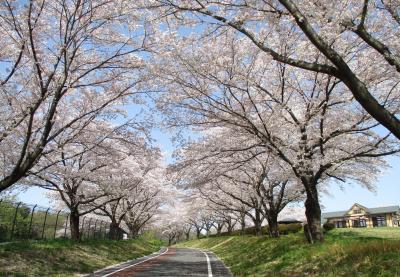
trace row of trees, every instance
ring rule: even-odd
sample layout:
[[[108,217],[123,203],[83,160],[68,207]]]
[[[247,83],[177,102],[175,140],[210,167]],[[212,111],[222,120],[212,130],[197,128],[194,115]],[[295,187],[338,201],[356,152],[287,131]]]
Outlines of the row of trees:
[[[96,122],[93,129],[89,125],[76,137],[55,151],[43,158],[29,171],[29,175],[24,180],[24,184],[38,186],[50,191],[49,195],[59,204],[68,208],[70,213],[69,220],[72,239],[80,240],[80,217],[89,214],[94,214],[100,217],[106,217],[110,222],[110,237],[116,239],[121,233],[122,226],[133,237],[137,236],[144,225],[149,222],[166,200],[169,192],[164,184],[164,171],[161,161],[161,157],[158,149],[150,147],[140,133],[132,131],[125,125],[114,128],[104,125],[101,129],[101,122]]]
[[[93,212],[110,217],[116,229],[125,218],[132,217],[132,222],[148,220],[145,212],[132,212],[132,206],[151,212],[161,205],[157,195],[163,195],[158,150],[148,145],[149,124],[139,124],[138,117],[120,125],[124,117],[123,105],[130,103],[143,104],[143,95],[154,91],[157,108],[163,113],[165,125],[184,131],[189,126],[197,139],[189,141],[182,140],[170,173],[172,180],[223,210],[228,206],[234,211],[247,213],[257,227],[264,217],[269,223],[271,236],[279,235],[275,227],[277,215],[288,203],[305,200],[307,222],[306,235],[310,242],[323,240],[319,194],[331,180],[343,183],[349,180],[358,182],[369,189],[373,189],[374,178],[386,164],[383,157],[398,153],[400,136],[399,99],[400,45],[398,39],[400,2],[392,0],[311,1],[272,0],[260,1],[201,0],[195,1],[168,0],[134,1],[123,0],[57,1],[40,0],[24,2],[8,0],[0,2],[0,192],[20,184],[38,185],[54,191],[71,211],[72,236],[80,237],[76,227],[80,216],[87,212]]]
[[[167,125],[182,128],[189,126],[198,134],[195,140],[182,142],[183,147],[177,151],[177,178],[185,187],[201,189],[203,195],[217,203],[229,203],[223,196],[236,200],[267,218],[274,236],[276,216],[287,201],[304,198],[307,220],[306,235],[310,242],[323,240],[319,195],[332,180],[341,183],[355,181],[369,189],[374,189],[375,176],[386,166],[384,156],[399,153],[400,124],[398,117],[400,105],[398,55],[400,48],[396,36],[398,29],[399,2],[395,1],[343,1],[339,4],[331,1],[301,1],[295,4],[291,1],[179,1],[159,0],[147,5],[162,14],[168,23],[158,30],[162,33],[170,32],[168,38],[160,34],[163,48],[154,55],[154,65],[151,70],[156,78],[153,85],[163,92],[157,103],[166,116]],[[379,124],[385,126],[389,132],[379,128]]]
[[[266,233],[271,237],[278,238],[281,230],[285,235],[289,232],[297,232],[302,228],[300,223],[286,225],[278,224],[277,219],[278,215],[283,222],[292,223],[293,217],[303,220],[304,216],[304,211],[298,206],[301,201],[302,194],[291,194],[289,189],[283,193],[285,189],[283,184],[280,191],[280,196],[274,195],[265,196],[265,198],[256,196],[256,191],[249,187],[246,191],[242,191],[243,194],[237,197],[231,189],[232,194],[224,190],[206,188],[207,193],[198,188],[182,191],[176,194],[175,201],[171,202],[162,212],[152,226],[159,231],[160,236],[164,238],[171,244],[184,240],[195,238],[199,239],[204,236],[237,235],[251,234],[260,236]],[[267,198],[276,201],[275,206],[271,207],[263,201],[267,201]],[[296,195],[301,197],[288,199],[289,195]],[[273,209],[281,203],[279,212]],[[274,216],[274,220],[270,219]]]
[[[159,149],[151,146],[148,122],[141,123],[138,117],[126,119],[125,105],[142,103],[141,96],[145,91],[142,85],[146,78],[143,73],[145,63],[142,57],[147,51],[148,43],[140,17],[136,16],[134,11],[127,9],[128,1],[95,0],[91,1],[0,1],[0,12],[0,192],[20,186],[37,186],[51,191],[50,196],[70,211],[71,237],[80,240],[79,219],[89,213],[109,218],[111,237],[116,238],[123,224],[133,237],[151,220],[165,200],[167,191],[163,184],[163,168]]]
[[[246,226],[245,214],[229,209],[222,209],[214,205],[199,195],[191,194],[180,198],[179,201],[175,201],[165,212],[162,216],[162,220],[158,223],[162,236],[168,240],[169,245],[184,239],[189,240],[192,233],[198,239],[202,236],[209,236],[213,229],[215,234],[220,236],[223,231],[230,235],[240,221],[243,234]]]

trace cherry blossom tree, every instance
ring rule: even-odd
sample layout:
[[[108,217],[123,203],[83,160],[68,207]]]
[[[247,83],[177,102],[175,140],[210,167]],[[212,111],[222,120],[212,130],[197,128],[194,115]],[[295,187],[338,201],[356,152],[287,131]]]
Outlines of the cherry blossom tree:
[[[185,210],[181,210],[180,204],[177,208],[175,204],[168,207],[168,210],[162,215],[160,224],[162,225],[161,230],[162,228],[162,234],[168,241],[168,246],[178,242],[182,240],[182,236],[185,235],[185,239],[187,240],[189,239],[191,226],[187,224],[185,216]]]
[[[240,150],[234,151],[235,145],[230,144],[229,133],[225,133],[219,127],[216,138],[210,138],[210,134],[195,144],[191,144],[183,150],[184,155],[175,166],[179,171],[177,175],[190,185],[195,184],[203,197],[213,204],[216,208],[211,208],[218,217],[219,209],[238,212],[243,211],[243,205],[245,212],[253,221],[257,235],[261,235],[261,228],[264,218],[268,221],[270,237],[279,237],[278,222],[278,215],[288,204],[303,200],[304,192],[303,188],[290,173],[290,169],[280,166],[279,162],[269,156],[262,153],[263,149],[248,151]],[[221,231],[223,221],[214,220],[214,225],[218,223],[217,230]],[[214,146],[216,141],[219,141],[221,146]]]
[[[79,220],[81,216],[91,213],[108,203],[120,200],[122,193],[115,193],[118,186],[114,183],[113,176],[123,176],[129,166],[131,171],[138,168],[134,166],[151,156],[151,150],[147,148],[146,141],[137,134],[117,128],[107,128],[107,124],[101,128],[101,122],[86,126],[85,130],[81,132],[81,136],[66,144],[60,145],[59,149],[46,156],[29,173],[27,181],[31,184],[53,191],[54,197],[66,205],[70,212],[70,218],[71,237],[76,240],[80,240]],[[140,160],[135,163],[131,162],[135,157]]]
[[[237,214],[239,214],[235,211],[231,211],[226,209],[222,209],[218,207],[215,212],[218,220],[223,222],[223,227],[225,227],[227,234],[231,234],[235,227],[239,219],[237,215]],[[217,235],[218,233],[218,228],[215,226],[217,230]],[[235,213],[235,212],[236,212],[236,216]]]
[[[185,240],[188,241],[190,238],[190,234],[192,230],[193,226],[188,222],[184,222],[182,225],[182,229],[185,236]]]
[[[226,223],[225,220],[216,213],[215,215],[215,219],[213,225],[214,229],[215,228],[217,236],[221,235],[222,230],[224,227]]]
[[[180,213],[184,220],[184,224],[192,227],[196,234],[196,238],[199,239],[201,235],[203,230],[205,230],[204,222],[204,218],[205,208],[206,202],[195,194],[187,195],[181,199],[181,203],[185,208],[183,213]]]
[[[142,24],[143,20],[136,17],[131,10],[128,16],[126,7],[127,1],[94,0],[88,1],[45,1],[11,1],[1,1],[0,8],[0,149],[1,156],[0,161],[0,191],[5,190],[26,176],[28,172],[39,160],[43,154],[49,152],[72,139],[96,118],[103,117],[115,118],[120,111],[121,106],[129,101],[135,101],[142,90],[140,86],[143,77],[141,73],[144,63],[140,55],[145,51],[147,40]]]
[[[145,156],[140,155],[140,157],[129,157],[122,162],[120,167],[112,172],[105,182],[109,185],[106,187],[107,191],[104,191],[108,200],[105,204],[94,202],[95,206],[100,207],[93,213],[103,216],[108,217],[111,222],[110,227],[110,239],[120,239],[123,222],[127,213],[135,210],[141,204],[148,201],[147,192],[160,189],[153,185],[161,180],[159,179],[156,180],[152,179],[154,176],[153,172],[161,169],[157,167],[159,164],[159,158],[158,151],[154,151],[155,153],[150,152]],[[160,188],[163,184],[159,184]]]
[[[168,222],[167,224],[166,222],[164,229],[162,233],[162,235],[166,236],[168,241],[168,246],[172,245],[174,241],[178,237],[181,230],[178,226],[176,222]]]
[[[151,220],[162,213],[162,206],[166,205],[171,199],[172,195],[174,195],[174,190],[170,186],[165,184],[164,173],[161,167],[157,170],[153,171],[153,176],[145,183],[147,188],[137,194],[137,204],[133,208],[128,210],[124,217],[123,221],[129,231],[129,236],[133,238],[137,237],[141,232],[145,226],[151,222]]]
[[[224,174],[223,177],[229,179],[226,181],[232,182],[235,187],[239,183],[247,187],[249,198],[240,198],[239,195],[235,194],[235,190],[228,191],[227,188],[222,188],[217,182],[217,186],[221,192],[226,194],[235,199],[240,200],[240,203],[250,207],[255,206],[254,215],[250,212],[250,216],[253,220],[257,234],[261,234],[261,224],[264,218],[267,220],[269,233],[270,237],[279,237],[278,220],[278,216],[283,209],[289,204],[303,200],[304,192],[302,188],[295,181],[287,179],[282,172],[273,172],[273,165],[267,161],[260,160],[259,157],[254,159],[255,163],[239,169],[237,173],[229,174]]]
[[[156,0],[146,4],[150,7],[157,7],[168,20],[168,25],[175,31],[183,26],[199,30],[206,29],[204,33],[196,38],[212,37],[217,40],[228,29],[234,30],[239,36],[243,36],[267,56],[263,61],[268,64],[270,59],[305,70],[329,75],[339,80],[346,86],[342,93],[345,97],[349,97],[346,91],[350,91],[355,100],[375,119],[400,140],[399,100],[400,46],[398,38],[400,19],[399,13],[400,5],[398,1],[387,0],[341,1],[303,1],[281,0],[255,1],[208,1]]]
[[[159,57],[159,65],[154,66],[154,74],[160,77],[158,81],[167,92],[160,97],[159,107],[167,112],[169,127],[193,126],[193,130],[205,132],[207,128],[223,126],[230,131],[213,137],[212,151],[230,153],[237,151],[262,148],[254,153],[266,153],[281,161],[303,186],[307,197],[305,203],[307,220],[311,236],[310,241],[322,240],[321,223],[321,211],[319,203],[318,186],[332,180],[343,182],[347,180],[354,180],[372,190],[374,177],[386,163],[381,157],[399,152],[398,143],[388,134],[376,132],[377,122],[354,101],[352,95],[343,93],[347,88],[340,80],[328,75],[302,70],[272,61],[265,63],[264,52],[244,38],[238,38],[228,31],[217,38],[212,38],[203,44],[188,44],[185,39],[177,38],[177,48]],[[230,148],[218,142],[225,137],[235,140],[234,147]]]
[[[189,240],[191,231],[193,226],[189,221],[189,213],[191,206],[184,202],[182,198],[182,191],[176,191],[175,197],[170,202],[163,210],[164,212],[160,214],[158,222],[162,231],[162,235],[168,239],[168,245],[170,245],[181,240],[183,235],[185,235],[185,240]]]

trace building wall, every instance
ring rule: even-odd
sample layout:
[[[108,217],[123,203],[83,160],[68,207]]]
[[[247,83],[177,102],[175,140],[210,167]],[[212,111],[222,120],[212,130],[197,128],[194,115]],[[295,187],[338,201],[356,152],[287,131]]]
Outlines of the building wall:
[[[393,227],[392,215],[390,214],[386,214],[386,222],[388,227]]]
[[[373,226],[373,222],[371,217],[368,217],[367,220],[367,228],[372,228]]]
[[[350,220],[343,218],[345,217],[339,218],[330,218],[326,221],[336,224],[334,222],[346,220],[346,227],[349,228],[354,228],[353,225],[353,220],[350,216],[354,215],[354,219],[358,219],[357,215],[363,216],[366,217],[366,227],[369,228],[373,228],[373,222],[372,217],[376,216],[380,216],[378,215],[372,215],[354,214],[350,214],[349,212]],[[386,226],[389,227],[399,227],[398,225],[394,225],[393,223],[393,219],[395,218],[399,219],[399,216],[395,215],[394,217],[391,213],[387,213],[385,214],[381,214],[381,216],[384,216],[386,221]]]
[[[366,212],[365,209],[356,205],[355,205],[349,210],[348,215],[365,215]]]

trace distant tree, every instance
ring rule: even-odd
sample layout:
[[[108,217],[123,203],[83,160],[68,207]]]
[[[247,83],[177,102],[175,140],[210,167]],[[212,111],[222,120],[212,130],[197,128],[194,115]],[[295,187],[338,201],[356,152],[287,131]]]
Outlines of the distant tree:
[[[103,205],[104,199],[99,202],[94,201],[93,205],[99,207],[94,213],[98,215],[107,217],[111,221],[110,228],[110,239],[116,239],[120,238],[124,220],[126,216],[129,212],[134,210],[143,203],[148,201],[147,192],[159,189],[154,186],[154,183],[159,182],[160,179],[153,180],[154,176],[153,171],[158,171],[159,161],[158,151],[148,151],[148,153],[142,153],[137,157],[130,156],[122,162],[118,169],[111,172],[106,181],[108,185],[103,192],[111,202],[107,201]]]
[[[169,194],[167,193],[168,187],[162,187],[162,180],[163,180],[161,175],[157,175],[158,178],[154,178],[149,188],[148,187],[138,195],[138,199],[141,201],[131,209],[128,210],[123,220],[129,231],[129,236],[133,238],[137,237],[143,229],[156,215],[161,214],[161,207],[166,204],[167,201],[169,201]]]

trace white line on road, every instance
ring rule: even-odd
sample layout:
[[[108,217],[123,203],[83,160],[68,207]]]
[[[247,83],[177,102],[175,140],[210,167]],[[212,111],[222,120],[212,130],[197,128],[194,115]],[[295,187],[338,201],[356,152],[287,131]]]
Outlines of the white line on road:
[[[139,264],[143,263],[147,261],[158,257],[168,252],[169,248],[166,248],[166,251],[155,256],[151,257],[147,259],[131,265],[125,267],[108,274],[101,276],[104,277],[111,276],[113,274],[119,272],[128,268],[133,267]],[[212,275],[210,276],[212,277]]]
[[[211,265],[209,257],[207,253],[203,251],[199,250],[204,253],[206,257],[208,270],[208,277],[213,277]]]

